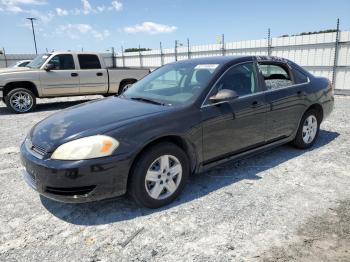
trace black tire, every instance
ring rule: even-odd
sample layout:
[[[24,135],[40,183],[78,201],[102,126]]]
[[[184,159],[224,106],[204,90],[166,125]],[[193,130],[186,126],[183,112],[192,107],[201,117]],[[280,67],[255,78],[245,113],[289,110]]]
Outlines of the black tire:
[[[158,208],[168,204],[178,197],[184,188],[190,172],[188,157],[183,150],[174,144],[170,143],[160,143],[145,150],[136,161],[133,166],[132,170],[130,174],[130,179],[129,183],[128,192],[132,197],[136,203],[142,206],[150,208]],[[176,157],[179,161],[181,165],[182,169],[182,175],[176,190],[169,196],[163,199],[156,199],[151,197],[146,188],[146,176],[147,172],[152,164],[160,157],[166,155],[170,155]],[[165,181],[163,186],[165,189]]]
[[[36,96],[29,90],[25,88],[15,88],[8,93],[5,98],[5,103],[8,108],[13,112],[18,114],[23,113],[27,113],[33,111],[36,105]],[[18,93],[20,93],[19,92],[27,95],[31,100],[31,101],[30,105],[26,108],[22,110],[13,106],[11,102],[12,97]]]
[[[314,109],[311,109],[306,112],[305,113],[302,118],[296,135],[292,143],[295,147],[301,149],[305,149],[309,148],[313,146],[317,139],[319,134],[320,126],[321,121],[319,112],[318,111]],[[310,117],[310,116],[314,116],[317,120],[317,128],[316,133],[314,137],[310,142],[306,143],[303,138],[303,130],[304,124],[306,119]]]
[[[122,81],[119,87],[118,94],[119,95],[121,95],[123,93],[124,89],[127,85],[131,85],[137,82],[138,81],[132,80],[125,80],[127,81]]]

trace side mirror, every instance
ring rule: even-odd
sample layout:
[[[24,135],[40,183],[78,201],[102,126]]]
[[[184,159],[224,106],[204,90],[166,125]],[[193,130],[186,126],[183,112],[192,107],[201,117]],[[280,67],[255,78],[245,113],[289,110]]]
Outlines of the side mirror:
[[[222,89],[215,95],[210,97],[209,100],[213,103],[224,102],[232,100],[238,98],[238,94],[234,91],[229,89]]]
[[[55,69],[55,65],[51,63],[49,63],[45,65],[44,70],[49,71]]]

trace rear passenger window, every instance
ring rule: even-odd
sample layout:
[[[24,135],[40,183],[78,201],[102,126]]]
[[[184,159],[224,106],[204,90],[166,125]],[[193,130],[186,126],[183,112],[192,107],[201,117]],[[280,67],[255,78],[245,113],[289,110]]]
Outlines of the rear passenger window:
[[[289,74],[289,70],[283,66],[282,65],[270,64],[259,64],[259,67],[264,78],[267,89],[276,89],[291,86],[293,83]]]
[[[101,65],[99,59],[96,55],[89,55],[82,54],[78,55],[78,58],[81,70],[82,69],[101,69]]]
[[[293,72],[295,80],[295,83],[298,84],[307,83],[308,81],[308,77],[302,72],[298,69],[294,68],[293,67]]]

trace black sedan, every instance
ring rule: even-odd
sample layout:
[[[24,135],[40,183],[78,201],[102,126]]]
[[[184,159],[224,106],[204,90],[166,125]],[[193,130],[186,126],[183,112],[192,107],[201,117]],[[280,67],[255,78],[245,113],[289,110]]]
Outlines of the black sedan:
[[[26,170],[24,174],[25,181],[42,195],[62,202],[83,202],[103,199],[121,195],[127,192],[131,194],[137,203],[147,207],[155,208],[167,204],[176,198],[184,188],[188,176],[229,160],[240,158],[273,147],[290,142],[297,147],[303,149],[311,147],[317,139],[321,121],[332,112],[334,101],[332,85],[327,79],[313,76],[302,68],[289,60],[273,57],[239,56],[241,57],[216,57],[187,60],[168,64],[158,69],[126,90],[121,96],[91,102],[58,112],[35,125],[21,146],[21,158]]]

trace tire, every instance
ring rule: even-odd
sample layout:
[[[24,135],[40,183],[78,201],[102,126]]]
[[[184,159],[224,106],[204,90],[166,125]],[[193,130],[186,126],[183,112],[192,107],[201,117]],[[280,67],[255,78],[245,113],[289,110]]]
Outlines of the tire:
[[[8,108],[13,112],[16,113],[26,113],[31,111],[35,108],[36,104],[36,98],[34,94],[29,90],[25,88],[17,88],[12,90],[6,95],[5,99],[5,103]],[[18,106],[15,105],[17,104]]]
[[[127,80],[129,81],[125,81],[121,83],[118,91],[118,95],[121,95],[123,93],[124,89],[127,85],[130,85],[136,83],[136,81],[132,80]]]
[[[309,109],[303,116],[301,121],[296,135],[295,138],[292,143],[296,148],[305,149],[312,147],[316,141],[318,137],[320,128],[320,124],[321,120],[319,116],[319,112],[318,111],[314,109]]]
[[[137,203],[142,206],[150,208],[158,208],[168,204],[178,197],[185,185],[190,172],[188,157],[182,149],[171,143],[161,143],[150,148],[143,152],[139,158],[136,161],[132,169],[129,184],[129,193],[135,201]],[[170,166],[167,168],[166,162]]]

